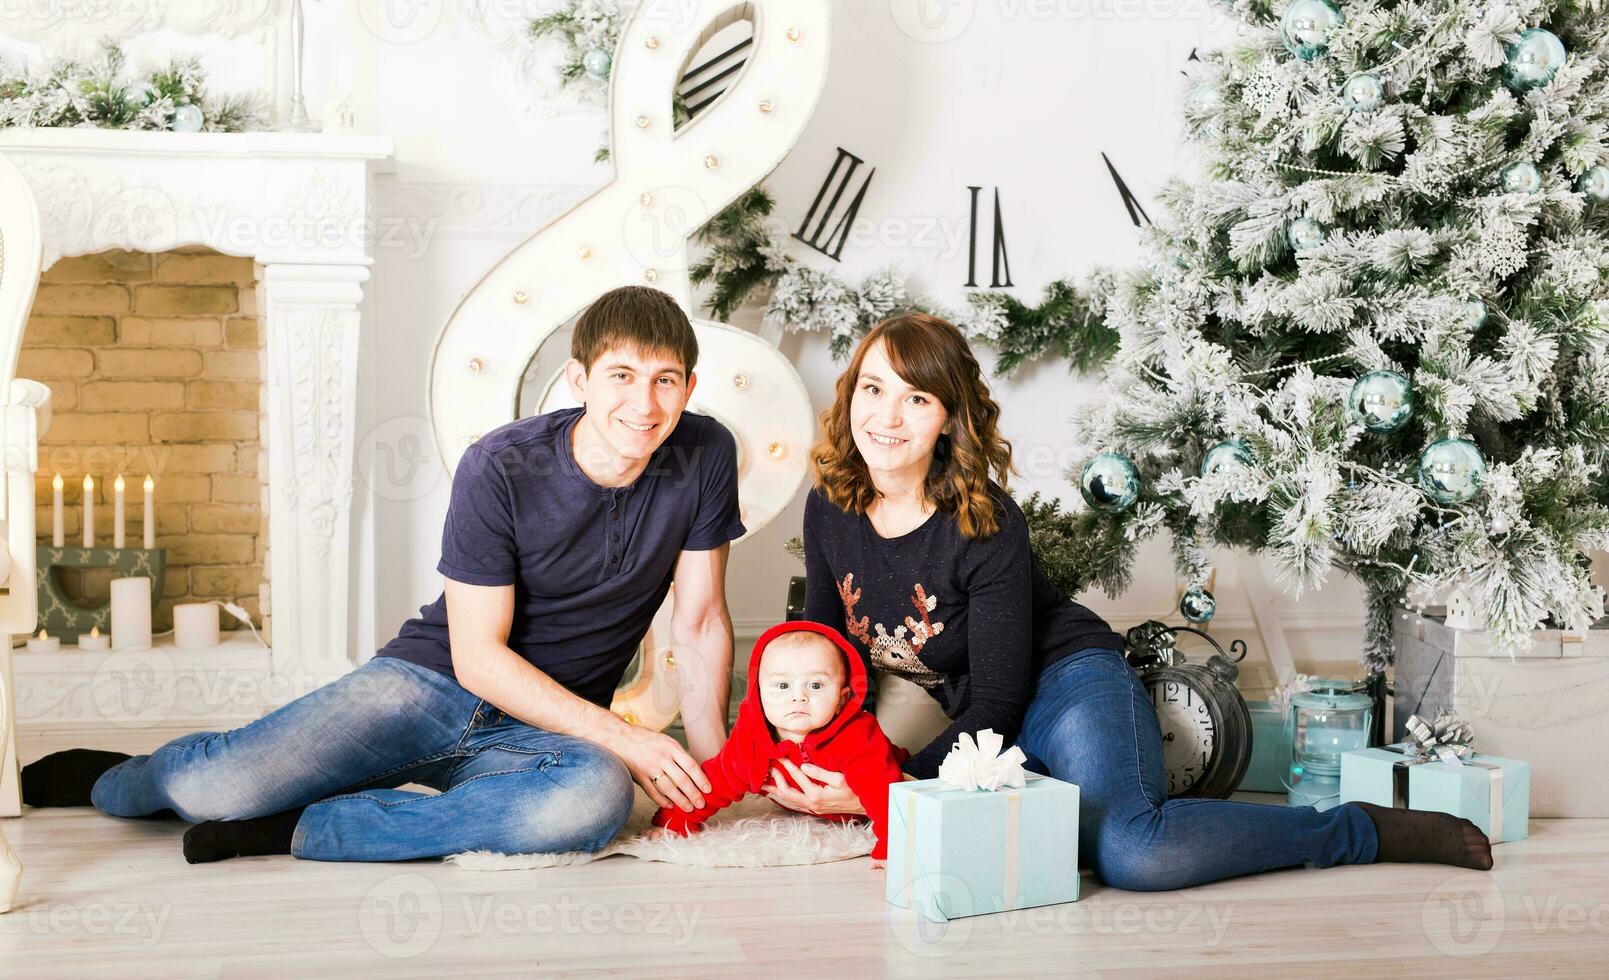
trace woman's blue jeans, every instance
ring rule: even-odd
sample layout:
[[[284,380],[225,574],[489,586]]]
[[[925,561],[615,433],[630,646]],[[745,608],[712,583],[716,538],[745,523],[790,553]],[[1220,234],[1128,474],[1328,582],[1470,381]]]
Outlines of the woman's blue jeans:
[[[1346,804],[1322,813],[1311,807],[1290,807],[1209,799],[1167,799],[1161,733],[1151,699],[1135,673],[1116,650],[1085,651],[1050,664],[1040,675],[1019,739],[1032,769],[1080,786],[1079,856],[1107,885],[1135,891],[1175,889],[1238,875],[1310,863],[1317,867],[1374,862],[1378,843],[1373,823],[1358,806]]]
[[[121,817],[145,816],[168,807],[187,821],[248,819],[305,805],[290,847],[295,857],[331,861],[388,861],[435,857],[478,848],[508,853],[598,850],[624,825],[633,799],[633,783],[623,762],[595,743],[542,730],[513,719],[442,674],[397,658],[381,657],[237,730],[188,734],[109,769],[94,785],[91,802],[102,812]],[[395,789],[410,782],[440,790],[439,795]]]

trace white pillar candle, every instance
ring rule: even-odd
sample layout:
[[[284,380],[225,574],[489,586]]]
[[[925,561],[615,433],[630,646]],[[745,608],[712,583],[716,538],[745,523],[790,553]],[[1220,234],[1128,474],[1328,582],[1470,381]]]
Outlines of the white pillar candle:
[[[83,488],[84,497],[83,502],[84,509],[83,524],[83,547],[91,549],[94,545],[94,531],[93,496],[94,482],[92,476],[85,474]]]
[[[52,482],[53,492],[53,527],[52,546],[58,548],[64,547],[64,528],[63,495],[64,481],[58,472],[54,477]]]
[[[116,478],[114,484],[114,548],[121,549],[125,547],[125,481],[120,473]]]
[[[142,576],[115,579],[110,582],[112,643],[114,649],[144,648],[151,646],[151,578]]]
[[[110,642],[109,638],[100,634],[97,627],[92,627],[90,633],[79,635],[78,644],[81,651],[104,651],[109,649]]]
[[[153,498],[154,482],[148,474],[143,481],[144,497],[142,545],[144,549],[149,550],[154,549],[155,526]]]
[[[27,642],[27,649],[29,653],[54,653],[59,652],[60,644],[59,638],[48,636],[46,630],[42,628],[37,637],[30,637]]]
[[[200,648],[218,646],[220,639],[220,626],[217,608],[213,603],[180,603],[173,608],[174,619],[175,645],[181,648]]]

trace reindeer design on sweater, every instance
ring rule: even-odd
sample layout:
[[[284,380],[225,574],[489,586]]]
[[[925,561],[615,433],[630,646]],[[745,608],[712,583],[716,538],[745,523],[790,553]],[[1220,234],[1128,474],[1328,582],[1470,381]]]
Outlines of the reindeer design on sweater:
[[[850,572],[836,585],[845,610],[847,632],[867,647],[875,668],[898,674],[927,689],[943,684],[943,675],[933,671],[920,661],[918,654],[929,640],[943,632],[945,623],[930,620],[929,613],[936,609],[937,595],[927,595],[921,583],[916,583],[911,600],[920,619],[910,616],[890,634],[882,623],[873,624],[875,638],[868,628],[869,616],[856,617],[854,610],[861,597],[861,589],[853,587],[854,573]]]

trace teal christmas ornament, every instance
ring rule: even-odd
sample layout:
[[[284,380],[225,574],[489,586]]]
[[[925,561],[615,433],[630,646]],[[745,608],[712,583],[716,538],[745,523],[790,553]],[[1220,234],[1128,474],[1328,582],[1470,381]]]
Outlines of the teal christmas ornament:
[[[1478,329],[1486,324],[1488,316],[1488,309],[1483,299],[1479,297],[1471,297],[1463,303],[1463,312],[1465,324],[1472,329]]]
[[[186,104],[176,108],[169,127],[173,132],[191,133],[198,132],[202,129],[204,122],[204,117],[200,108],[193,104]]]
[[[1184,618],[1193,623],[1204,624],[1214,617],[1216,606],[1215,599],[1209,591],[1201,588],[1191,588],[1184,593],[1180,601],[1179,609]]]
[[[1577,189],[1591,201],[1600,202],[1609,201],[1609,167],[1601,165],[1595,165],[1583,173],[1577,181]]]
[[[1394,432],[1408,422],[1412,415],[1414,400],[1412,386],[1408,378],[1397,372],[1388,370],[1375,370],[1359,377],[1350,390],[1347,406],[1350,417],[1371,432]]]
[[[1206,82],[1201,82],[1192,87],[1186,97],[1186,108],[1194,115],[1207,115],[1217,111],[1221,106],[1222,102],[1220,94],[1215,86]]]
[[[1139,494],[1140,480],[1137,469],[1132,461],[1122,454],[1109,452],[1097,455],[1084,466],[1080,479],[1080,491],[1085,501],[1093,508],[1109,512],[1119,512],[1133,504]]]
[[[1500,178],[1503,190],[1508,193],[1535,193],[1541,190],[1542,184],[1541,176],[1535,165],[1527,161],[1518,161],[1507,166],[1501,171]]]
[[[1245,470],[1250,469],[1253,464],[1251,453],[1244,443],[1232,439],[1219,442],[1207,450],[1202,461],[1201,472],[1204,477],[1218,472],[1233,468]]]
[[[1368,112],[1378,108],[1384,98],[1384,85],[1379,75],[1368,72],[1353,75],[1342,87],[1342,102],[1351,111]]]
[[[1478,448],[1470,441],[1459,438],[1447,438],[1434,443],[1425,449],[1420,458],[1419,478],[1422,487],[1433,499],[1445,504],[1457,504],[1466,502],[1474,497],[1484,481],[1486,464]]]
[[[1327,51],[1330,33],[1345,22],[1344,16],[1337,6],[1327,0],[1293,0],[1282,15],[1280,23],[1280,35],[1287,49],[1303,60],[1312,60]]]
[[[586,52],[582,59],[582,66],[587,75],[595,79],[602,80],[608,78],[611,69],[612,59],[610,52],[602,49],[593,49]]]
[[[156,89],[147,83],[133,83],[124,87],[121,92],[123,100],[138,109],[148,108],[157,97]]]
[[[1566,58],[1566,50],[1561,40],[1551,32],[1541,28],[1533,28],[1523,31],[1515,42],[1506,45],[1504,72],[1507,83],[1511,89],[1522,92],[1542,86],[1550,82]]]
[[[1288,231],[1288,240],[1292,249],[1299,252],[1316,246],[1322,243],[1326,236],[1323,226],[1316,220],[1304,217],[1292,222]]]

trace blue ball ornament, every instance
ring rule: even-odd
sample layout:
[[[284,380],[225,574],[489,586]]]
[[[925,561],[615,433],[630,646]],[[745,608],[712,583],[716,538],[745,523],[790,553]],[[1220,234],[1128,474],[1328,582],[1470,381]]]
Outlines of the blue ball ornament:
[[[1312,60],[1327,51],[1330,33],[1345,22],[1345,17],[1337,6],[1327,0],[1294,0],[1281,16],[1280,35],[1287,49],[1303,60]]]
[[[173,132],[192,133],[201,131],[204,123],[204,117],[200,108],[193,104],[186,104],[176,108],[169,127]]]
[[[1447,438],[1434,443],[1425,449],[1420,458],[1419,477],[1421,486],[1430,497],[1444,504],[1457,504],[1466,502],[1475,496],[1484,481],[1486,464],[1478,448],[1470,441],[1459,438]]]
[[[1242,441],[1232,439],[1219,442],[1207,450],[1202,460],[1201,469],[1202,476],[1207,476],[1230,469],[1248,470],[1252,467],[1253,461],[1250,451]]]
[[[1185,103],[1188,110],[1195,115],[1207,115],[1217,111],[1221,106],[1222,102],[1220,94],[1215,86],[1209,83],[1201,82],[1192,87],[1186,97]]]
[[[1080,491],[1085,501],[1093,508],[1109,512],[1119,512],[1129,507],[1137,498],[1140,487],[1140,478],[1134,463],[1123,454],[1107,452],[1097,455],[1084,466],[1080,479]]]
[[[586,52],[581,61],[583,69],[588,76],[598,80],[606,79],[610,74],[612,59],[610,52],[602,49],[593,49]]]
[[[1215,614],[1216,606],[1215,597],[1208,591],[1201,588],[1191,588],[1184,593],[1180,601],[1179,609],[1184,618],[1193,624],[1204,624],[1211,620]]]
[[[1488,308],[1483,299],[1479,297],[1470,297],[1463,304],[1462,308],[1465,325],[1472,329],[1478,329],[1485,325],[1489,315]]]
[[[133,83],[124,87],[121,92],[123,100],[139,109],[143,109],[151,105],[157,97],[156,89],[147,83]]]
[[[1384,85],[1380,77],[1373,73],[1366,72],[1352,75],[1342,87],[1342,102],[1351,111],[1368,112],[1379,107],[1384,98]]]
[[[1506,45],[1504,72],[1507,83],[1511,89],[1522,92],[1542,86],[1550,82],[1566,58],[1566,50],[1561,40],[1551,32],[1541,28],[1532,28],[1522,32],[1515,42]]]
[[[1359,377],[1350,390],[1347,406],[1350,417],[1371,432],[1393,432],[1403,427],[1412,416],[1414,401],[1412,385],[1408,378],[1397,372],[1388,370],[1375,370]]]
[[[1595,165],[1583,173],[1577,181],[1577,188],[1585,197],[1594,202],[1602,202],[1609,201],[1609,167],[1601,165]]]
[[[1288,230],[1288,241],[1293,250],[1300,252],[1317,246],[1323,242],[1326,236],[1323,226],[1315,219],[1304,217],[1292,222]]]
[[[1500,173],[1501,186],[1506,193],[1517,193],[1534,194],[1541,190],[1542,182],[1540,173],[1535,165],[1527,161],[1520,161],[1507,165]]]

